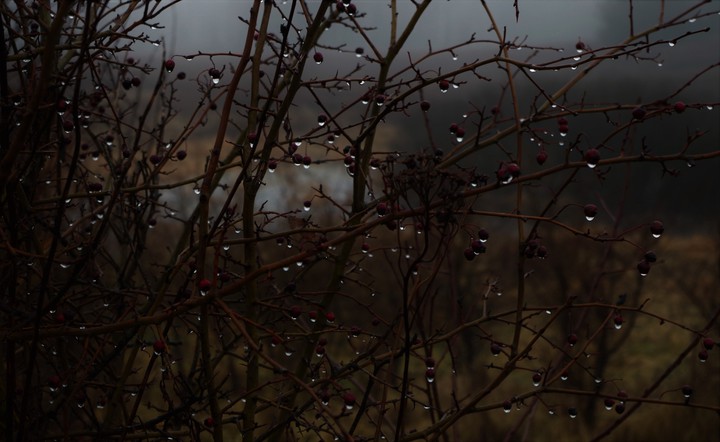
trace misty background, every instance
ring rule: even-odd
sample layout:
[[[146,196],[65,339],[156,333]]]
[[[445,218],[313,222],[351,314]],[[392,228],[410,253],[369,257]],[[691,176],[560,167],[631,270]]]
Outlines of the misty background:
[[[629,221],[647,222],[648,217],[664,219],[669,229],[697,233],[716,233],[720,222],[720,158],[690,166],[681,162],[665,165],[680,172],[676,178],[666,175],[659,164],[631,164],[612,167],[606,180],[598,180],[592,170],[582,170],[567,197],[613,208],[623,200]],[[673,41],[686,33],[710,28],[676,43],[653,46],[645,55],[647,60],[627,58],[604,62],[567,95],[567,102],[648,104],[673,92],[706,67],[720,60],[720,16],[716,13],[652,35],[649,39]],[[578,40],[593,49],[621,44],[630,32],[628,1],[519,0],[519,22],[511,1],[488,1],[496,22],[506,30],[508,40],[521,46],[510,53],[515,59],[537,63],[574,54]],[[146,44],[135,48],[150,65],[158,65],[164,57],[173,57],[177,63],[176,71],[186,71],[190,80],[212,65],[237,65],[237,57],[221,57],[222,53],[240,54],[247,28],[237,17],[248,17],[251,2],[224,0],[186,0],[172,7],[160,20],[158,28],[145,31],[152,38],[163,38],[166,48]],[[494,33],[479,1],[434,1],[421,19],[396,64],[395,72],[428,52],[468,41],[473,36],[478,41],[450,53],[441,53],[420,64],[423,69],[444,73],[497,53]],[[642,138],[653,154],[668,154],[680,150],[689,135],[699,129],[707,132],[688,153],[717,149],[720,142],[720,72],[717,66],[700,77],[669,102],[682,99],[692,107],[685,114],[657,117],[635,129],[635,153]],[[462,123],[467,129],[473,128],[473,110],[499,104],[504,75],[494,63],[477,71],[492,81],[479,81],[470,72],[452,80],[460,87],[443,94],[428,87],[423,97],[433,104],[428,116],[435,143],[445,151],[457,144],[447,130],[451,123]],[[321,65],[308,64],[305,78],[341,75],[361,64],[360,75],[376,76],[379,65],[354,55],[355,48],[363,47],[366,56],[373,53],[361,36],[342,26],[332,26],[318,41],[326,61]],[[298,206],[319,183],[339,195],[350,192],[350,179],[341,167],[319,168],[294,176],[291,193],[280,179],[275,187],[269,179],[265,198],[272,203],[294,198]],[[390,114],[382,125],[377,150],[409,152],[430,147],[426,130],[418,130],[423,121],[418,110],[412,114]],[[389,41],[390,9],[387,1],[358,1],[358,21],[365,26],[376,47],[383,51]],[[666,22],[693,3],[688,1],[634,2],[633,26],[636,32],[658,22],[662,3]],[[600,115],[570,120],[569,141],[582,132],[584,149],[601,142],[612,129]],[[295,133],[313,130],[320,109],[309,94],[299,94],[296,109],[291,112]],[[368,89],[353,83],[349,90],[319,93],[334,113]],[[502,155],[491,149],[465,159],[462,164],[492,176]],[[567,69],[556,71],[542,71],[532,74],[534,81],[550,93],[578,72]],[[538,92],[534,84],[518,76],[521,113],[528,114]],[[191,80],[180,85],[181,105],[196,106],[197,84]],[[527,133],[524,163],[528,170],[538,170],[533,158],[537,150]],[[204,152],[214,132],[212,123],[192,141]],[[398,22],[405,25],[414,7],[411,2],[398,2]],[[564,147],[546,145],[551,162],[564,156]],[[532,125],[534,129],[546,128],[551,135],[557,125],[553,119]],[[606,146],[614,150],[621,144],[622,134],[610,140]],[[504,118],[511,115],[509,97],[501,103]],[[629,121],[629,112],[612,114],[620,124]],[[281,23],[277,15],[269,28],[279,35]],[[205,56],[195,56],[190,62],[182,56],[215,53],[212,62]],[[711,109],[691,106],[699,102],[717,104]],[[303,16],[297,16],[292,24],[303,30]],[[290,2],[277,2],[286,14],[290,9]],[[632,190],[626,194],[621,190],[628,184]],[[311,11],[320,2],[309,1]],[[409,79],[414,75],[411,70],[402,78]],[[337,140],[337,146],[347,144],[347,140]],[[718,6],[712,1],[705,10]],[[239,136],[231,131],[227,139]],[[542,183],[552,189],[552,181]],[[236,98],[243,101],[243,90]],[[227,71],[222,81],[230,79]],[[359,110],[351,115],[359,118]]]

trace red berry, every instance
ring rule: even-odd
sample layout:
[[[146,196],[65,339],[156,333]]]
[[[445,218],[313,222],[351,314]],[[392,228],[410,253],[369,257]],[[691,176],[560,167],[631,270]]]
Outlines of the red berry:
[[[173,71],[175,67],[175,63],[174,60],[170,59],[167,59],[164,64],[165,70],[169,73]]]
[[[701,362],[706,362],[709,356],[709,354],[707,350],[705,349],[703,349],[699,352],[698,357]]]
[[[290,318],[296,319],[300,316],[301,312],[302,312],[300,307],[296,305],[297,306],[293,306],[290,308],[289,315],[292,317]]]
[[[389,211],[388,206],[386,203],[382,202],[376,206],[376,211],[379,216],[383,216],[387,215]]]
[[[456,123],[452,123],[449,128],[449,130],[451,134],[455,134],[457,131],[459,127],[458,126]]]
[[[632,115],[635,120],[641,120],[645,117],[646,113],[645,107],[639,106],[632,110]]]
[[[651,223],[650,228],[651,234],[656,238],[660,237],[664,232],[664,225],[661,221],[657,220],[656,220]]]
[[[637,265],[637,269],[641,276],[646,276],[649,272],[651,267],[649,262],[645,260],[641,260]]]
[[[542,165],[547,161],[548,157],[546,150],[542,149],[537,153],[536,158],[536,160],[539,165]]]
[[[651,251],[647,251],[644,255],[644,260],[645,260],[650,263],[653,263],[657,261],[657,258],[655,252]]]
[[[356,400],[355,396],[351,393],[347,392],[343,394],[342,398],[346,406],[347,407],[351,407],[355,404]]]
[[[703,345],[706,350],[710,350],[714,347],[715,343],[713,339],[709,337],[707,337],[703,339]]]
[[[101,183],[97,182],[90,182],[92,183],[88,183],[87,188],[89,192],[97,192],[102,191],[103,187],[103,185]]]
[[[312,160],[310,156],[306,155],[302,157],[302,163],[305,167],[309,167],[312,163]]]
[[[480,241],[484,242],[488,240],[489,239],[489,235],[488,231],[484,229],[480,229],[478,232],[477,236]]]
[[[153,344],[153,348],[155,353],[157,354],[161,354],[165,352],[166,348],[166,344],[163,340],[157,339]]]
[[[176,158],[181,161],[185,159],[187,156],[187,152],[184,150],[178,150],[176,154]]]
[[[318,315],[317,311],[313,310],[308,312],[308,316],[312,322],[315,322],[317,319]]]
[[[597,165],[600,160],[600,154],[598,150],[594,148],[590,148],[592,149],[587,150],[584,155],[584,158],[587,163],[589,167],[594,167]]]
[[[315,352],[318,357],[322,357],[326,352],[326,348],[323,346],[318,345],[315,349]]]
[[[503,403],[503,410],[507,413],[509,413],[511,411],[512,407],[512,402],[509,400],[505,400]]]
[[[329,323],[333,323],[335,320],[335,314],[332,312],[327,312],[325,315],[326,321]]]
[[[542,374],[538,372],[537,372],[533,374],[532,378],[533,384],[537,386],[541,382],[542,378]]]
[[[346,12],[350,15],[354,15],[357,11],[357,6],[351,3],[345,7]]]
[[[584,213],[587,220],[590,221],[594,219],[597,216],[598,210],[597,206],[593,204],[588,204],[584,206]]]
[[[518,164],[513,162],[514,163],[510,163],[507,165],[508,171],[513,178],[515,178],[519,177],[520,173],[520,168]]]
[[[508,183],[512,180],[512,176],[508,169],[507,165],[503,163],[500,166],[496,172],[496,174],[498,181],[504,184]]]
[[[463,253],[465,258],[467,261],[471,261],[474,260],[476,255],[472,248],[469,247],[465,249]]]
[[[686,110],[687,106],[683,101],[679,101],[675,103],[673,107],[676,113],[682,113]]]
[[[52,389],[56,389],[60,387],[61,385],[61,380],[60,376],[56,375],[52,375],[48,377],[48,386]]]
[[[693,388],[689,385],[684,385],[681,390],[685,398],[689,398],[693,393]]]
[[[449,88],[450,84],[448,80],[443,79],[438,82],[439,87],[442,92],[446,92]]]
[[[435,369],[433,368],[427,368],[425,374],[426,378],[428,382],[433,382],[435,378]]]
[[[422,101],[420,104],[421,111],[422,110],[426,112],[430,109],[431,106],[429,102],[425,101]]]
[[[318,339],[318,345],[322,346],[326,346],[328,342],[326,338],[322,337]]]
[[[139,87],[141,84],[141,79],[138,77],[134,77],[131,81],[133,86],[135,87]]]
[[[209,71],[209,74],[212,79],[215,80],[219,79],[221,74],[219,70],[215,68],[211,68]]]
[[[578,337],[577,335],[573,333],[568,336],[567,341],[570,346],[574,346],[578,341]]]
[[[68,119],[67,119],[63,121],[63,130],[67,133],[71,132],[74,130],[75,126],[72,120]]]
[[[277,168],[278,164],[277,160],[270,160],[268,163],[268,168],[271,172],[275,170]]]
[[[319,52],[316,52],[313,56],[314,61],[318,64],[322,63],[324,59],[323,54]]]
[[[208,291],[211,287],[212,283],[210,280],[205,278],[206,279],[201,279],[198,284],[198,287],[201,292],[205,292]]]
[[[63,114],[67,109],[68,105],[66,100],[62,99],[60,100],[59,100],[56,106],[56,109],[59,114]]]
[[[557,122],[559,126],[568,125],[568,120],[564,117],[558,117]]]
[[[501,347],[500,345],[496,343],[492,343],[490,349],[492,354],[496,356],[500,354],[502,351]]]
[[[211,417],[207,417],[204,421],[204,425],[207,427],[213,427],[215,424],[215,422],[213,418]]]
[[[569,131],[569,126],[567,125],[559,125],[558,128],[559,133],[563,134],[567,134]]]
[[[486,252],[486,247],[484,243],[480,240],[473,240],[470,247],[475,255],[478,255]]]
[[[619,314],[615,315],[613,321],[616,328],[620,328],[623,324],[624,323],[624,319],[622,315],[618,313]]]
[[[326,115],[322,114],[319,114],[317,118],[318,123],[320,126],[324,126],[327,122],[328,118]]]
[[[584,51],[586,49],[586,45],[584,42],[580,41],[578,41],[575,46],[577,51],[580,52]]]
[[[607,410],[611,410],[615,404],[615,400],[608,398],[607,397],[604,401],[604,404]]]
[[[465,130],[461,127],[458,127],[455,132],[456,138],[457,136],[458,141],[461,141],[465,134]]]

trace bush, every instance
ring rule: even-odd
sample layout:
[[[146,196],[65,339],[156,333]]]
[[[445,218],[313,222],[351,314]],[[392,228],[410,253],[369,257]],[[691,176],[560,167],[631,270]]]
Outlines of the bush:
[[[717,60],[712,60],[718,13],[712,2],[629,5],[614,19],[628,24],[620,41],[596,43],[572,36],[560,47],[509,35],[507,30],[539,18],[524,13],[531,3],[454,5],[422,1],[389,5],[303,0],[233,4],[242,17],[227,21],[244,35],[230,51],[165,53],[163,31],[167,15],[188,3],[87,1],[3,3],[0,150],[3,385],[3,428],[9,440],[168,440],[399,440],[488,438],[552,440],[654,437],[703,437],[718,428],[711,414],[719,411],[716,348],[720,310],[718,291],[717,245],[694,229],[699,219],[717,220],[716,196],[692,186],[717,182]],[[442,20],[444,7],[471,12],[480,25],[462,39],[438,48],[432,24]],[[680,79],[656,81],[665,56],[677,63],[678,52],[696,58]],[[588,78],[626,69],[628,81],[584,88]],[[682,415],[683,426],[656,417]],[[412,40],[429,35],[424,50]]]

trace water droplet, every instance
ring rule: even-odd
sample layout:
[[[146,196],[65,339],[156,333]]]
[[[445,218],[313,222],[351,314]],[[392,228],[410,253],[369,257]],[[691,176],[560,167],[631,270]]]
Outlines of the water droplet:
[[[589,215],[585,217],[587,221],[593,221],[595,218],[595,216],[593,215]]]
[[[674,41],[670,41],[669,43],[668,41],[668,46],[672,47],[676,46],[676,42]]]
[[[706,105],[706,109],[709,110],[713,110],[713,106],[711,105]]]
[[[577,68],[577,66],[573,65],[572,67],[571,65],[571,70],[576,70]]]
[[[694,23],[696,20],[696,18],[690,18],[688,21],[688,23]]]
[[[199,187],[195,187],[193,190],[193,191],[196,195],[200,195],[201,191]]]
[[[534,73],[538,71],[535,70],[537,69],[531,68],[529,70],[530,73]]]
[[[220,81],[220,79],[218,78],[212,78],[212,83],[214,84],[218,84]]]
[[[593,163],[588,163],[587,166],[592,169],[593,168],[595,168],[597,164]]]

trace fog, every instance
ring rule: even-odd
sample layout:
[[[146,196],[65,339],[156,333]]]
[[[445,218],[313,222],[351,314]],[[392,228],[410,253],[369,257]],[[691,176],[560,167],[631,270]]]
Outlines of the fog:
[[[644,55],[650,60],[620,59],[609,62],[591,73],[567,98],[569,102],[582,99],[586,102],[641,104],[678,89],[693,76],[720,58],[720,15],[716,14],[654,35],[652,39],[680,40],[673,46],[664,44],[653,47]],[[520,1],[518,22],[512,1],[489,1],[489,6],[497,23],[506,30],[507,39],[523,47],[513,50],[514,57],[536,63],[573,53],[577,42],[582,41],[591,49],[620,44],[630,32],[629,7],[625,1]],[[615,167],[607,181],[598,181],[590,172],[580,174],[574,196],[601,199],[611,205],[617,203],[628,178],[639,189],[627,203],[631,210],[628,216],[665,216],[687,230],[716,229],[720,218],[720,204],[707,204],[707,192],[720,187],[720,161],[712,160],[691,168],[683,164],[667,165],[681,171],[678,178],[666,176],[659,165],[632,165]],[[250,2],[225,0],[187,0],[170,9],[160,22],[162,28],[148,31],[151,37],[164,39],[166,54],[149,44],[138,48],[150,62],[159,63],[163,56],[175,56],[179,70],[185,70],[190,78],[211,65],[208,57],[197,57],[192,61],[183,60],[182,55],[214,54],[213,63],[237,65],[237,57],[223,57],[219,55],[240,53],[247,29],[237,16],[248,17]],[[440,54],[420,66],[430,71],[447,72],[497,52],[489,21],[479,1],[436,1],[431,4],[406,45],[406,54],[398,60],[398,69],[406,67],[408,58],[417,59],[428,52],[467,41],[473,36],[479,42],[450,53]],[[432,101],[431,121],[434,138],[446,149],[452,148],[453,140],[445,135],[450,123],[460,121],[468,111],[497,103],[504,74],[493,64],[478,71],[493,82],[476,81],[470,73],[453,80],[462,85],[442,97],[438,91],[429,91],[426,98]],[[682,132],[668,131],[666,121],[656,119],[640,128],[638,140],[643,136],[654,153],[675,152],[697,128],[709,129],[698,145],[716,147],[720,142],[718,109],[716,105],[713,110],[697,110],[675,118],[673,128],[684,127]],[[324,33],[319,42],[325,54],[325,62],[320,66],[308,66],[306,77],[340,74],[362,64],[361,74],[376,76],[377,65],[354,56],[354,49],[362,46],[369,55],[371,50],[361,36],[341,26],[333,26]],[[421,121],[417,116],[390,115],[381,127],[381,150],[408,150],[429,147],[426,132],[416,130]],[[367,26],[367,32],[377,48],[384,49],[390,37],[390,9],[387,1],[358,1],[359,21]],[[634,2],[633,27],[636,32],[659,21],[661,3],[665,8],[663,18],[666,22],[693,2]],[[675,98],[691,103],[702,101],[720,102],[720,78],[717,68],[702,76]],[[309,190],[312,185],[323,184],[341,194],[349,189],[349,181],[343,173],[328,173],[315,168],[315,174],[303,174],[293,184],[293,188]],[[602,118],[590,118],[573,125],[571,136],[581,132],[588,142],[600,142],[609,129]],[[295,130],[312,126],[319,111],[307,93],[298,96],[299,110],[293,112]],[[534,81],[549,93],[577,73],[567,69],[558,72],[542,71],[534,74]],[[522,113],[530,113],[532,99],[538,95],[538,89],[528,81],[517,81]],[[356,85],[354,90],[321,95],[338,110],[362,93]],[[478,166],[489,174],[494,170],[499,152],[484,153],[482,157],[468,158],[464,166]],[[401,1],[398,10],[398,23],[403,26],[414,8],[411,2]],[[189,81],[182,92],[191,106],[196,105],[197,86]],[[299,13],[292,22],[300,30],[306,25]],[[271,185],[266,190],[269,200],[279,200]],[[270,29],[279,34],[281,21],[274,21]],[[709,27],[709,31],[682,38],[685,33],[703,30]],[[283,2],[282,11],[290,11],[290,2]],[[317,7],[319,1],[309,1],[310,10]],[[300,202],[306,195],[301,191],[296,197]],[[548,48],[536,54],[533,47]],[[341,46],[346,52],[327,49]],[[551,157],[561,153],[550,151]]]

